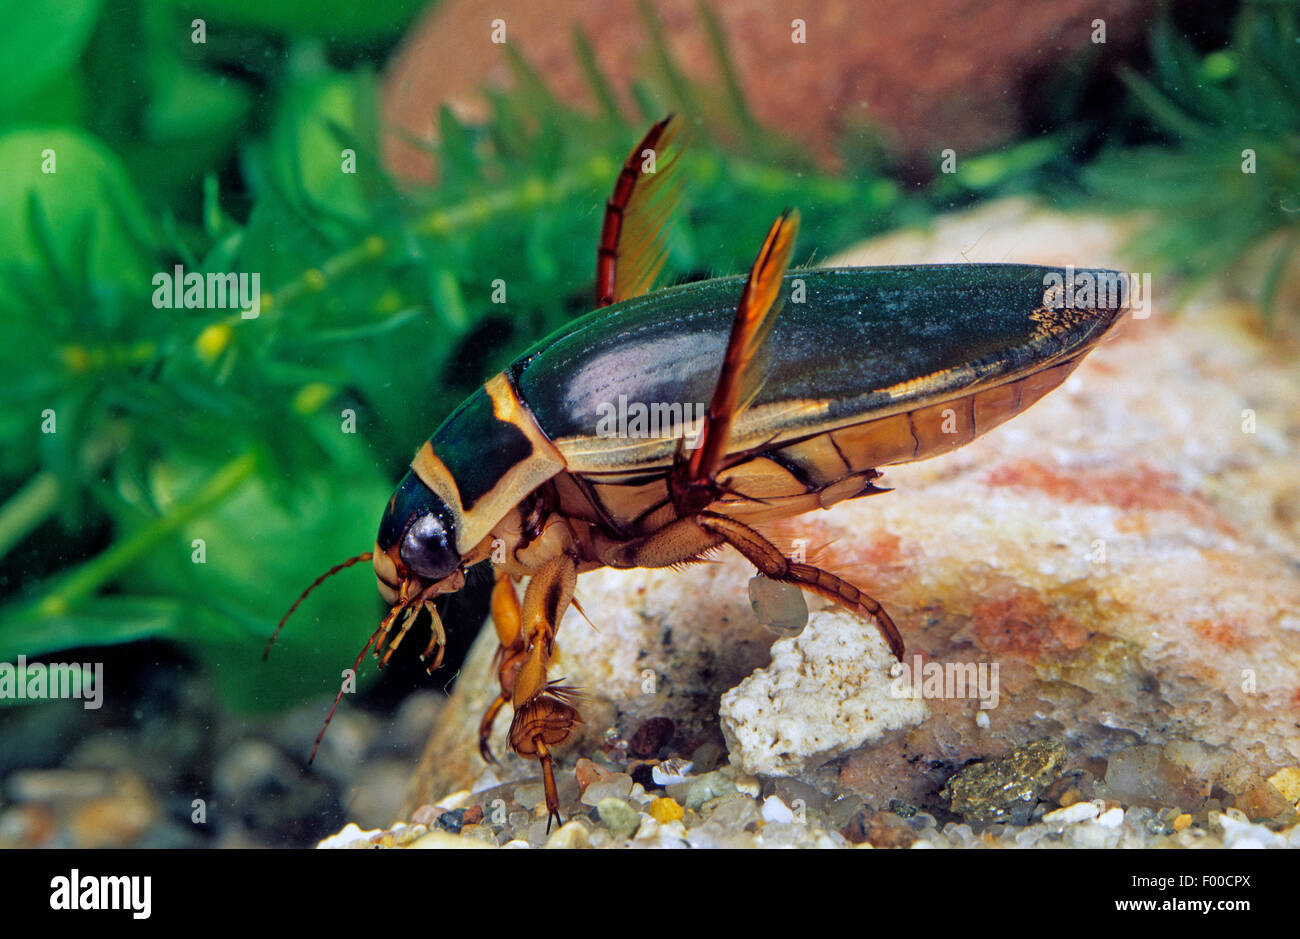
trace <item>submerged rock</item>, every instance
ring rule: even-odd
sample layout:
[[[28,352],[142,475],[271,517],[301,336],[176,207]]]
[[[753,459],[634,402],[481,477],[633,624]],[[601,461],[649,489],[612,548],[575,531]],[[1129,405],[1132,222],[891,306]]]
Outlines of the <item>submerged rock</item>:
[[[968,766],[950,780],[943,794],[950,800],[952,811],[971,823],[980,824],[1007,822],[1022,824],[1027,821],[1042,791],[1059,776],[1066,763],[1066,749],[1060,741],[1049,737],[1013,749],[1001,758]]]
[[[843,611],[818,611],[799,637],[779,640],[772,647],[772,665],[759,670],[722,697],[720,716],[722,729],[734,765],[757,776],[796,775],[806,767],[819,765],[857,748],[922,722],[929,713],[924,700],[897,695],[890,673],[896,661],[874,627]]]
[[[602,822],[613,837],[621,839],[631,838],[635,833],[640,823],[638,812],[624,800],[619,798],[610,797],[601,800],[596,806],[597,812]]]

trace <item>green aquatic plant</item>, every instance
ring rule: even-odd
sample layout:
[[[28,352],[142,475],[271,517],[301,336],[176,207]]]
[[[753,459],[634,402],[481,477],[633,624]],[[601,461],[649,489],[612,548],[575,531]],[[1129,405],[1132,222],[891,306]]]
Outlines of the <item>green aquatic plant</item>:
[[[1151,212],[1151,221],[1132,243],[1138,257],[1184,278],[1184,294],[1236,265],[1247,252],[1265,243],[1274,251],[1260,290],[1263,308],[1272,311],[1278,282],[1300,246],[1300,6],[1290,0],[1245,3],[1235,21],[1230,46],[1202,54],[1176,32],[1168,19],[1159,20],[1152,34],[1153,65],[1149,77],[1127,68],[1122,75],[1131,93],[1132,107],[1156,131],[1160,139],[1142,146],[1116,146],[1085,170],[1084,179],[1093,193],[1121,210],[1143,209]]]
[[[320,590],[282,637],[269,665],[259,662],[265,636],[299,589],[331,564],[368,547],[391,485],[415,448],[464,395],[534,340],[589,306],[600,212],[622,160],[648,121],[673,108],[700,108],[685,162],[686,210],[673,232],[664,278],[741,269],[753,239],[786,204],[806,205],[808,254],[823,254],[892,224],[905,203],[897,186],[877,173],[843,179],[815,168],[791,145],[757,126],[739,102],[685,85],[664,53],[662,74],[638,85],[639,113],[625,113],[607,96],[604,112],[588,116],[561,105],[525,59],[512,54],[516,90],[490,94],[490,118],[475,125],[438,111],[437,184],[404,188],[380,166],[377,87],[365,62],[340,70],[316,41],[284,43],[283,62],[260,93],[269,107],[231,112],[232,101],[252,101],[254,82],[196,103],[212,107],[212,134],[185,150],[215,162],[198,173],[153,172],[143,154],[109,144],[129,137],[122,128],[0,122],[0,159],[19,170],[0,179],[0,207],[17,227],[0,252],[0,367],[9,378],[0,415],[0,553],[0,660],[152,637],[181,643],[234,704],[272,708],[332,686],[376,622],[380,604],[369,577]],[[185,303],[171,276],[247,274],[245,309]],[[79,72],[124,36],[120,25],[100,20],[65,66]],[[183,65],[200,84],[215,65],[200,58]],[[145,2],[133,12],[157,26],[166,11]],[[587,74],[597,90],[608,86],[588,53]],[[740,155],[719,142],[739,138],[754,146]],[[190,113],[187,126],[202,138],[203,115]],[[256,35],[253,48],[277,41]]]

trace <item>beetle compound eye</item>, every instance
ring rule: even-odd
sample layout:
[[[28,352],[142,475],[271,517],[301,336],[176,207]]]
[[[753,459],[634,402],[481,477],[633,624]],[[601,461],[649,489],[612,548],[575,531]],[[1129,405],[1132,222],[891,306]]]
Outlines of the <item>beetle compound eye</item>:
[[[404,564],[421,576],[429,580],[438,580],[450,574],[459,564],[460,558],[453,545],[451,535],[441,518],[436,513],[428,513],[417,518],[408,527],[402,539],[400,555]]]

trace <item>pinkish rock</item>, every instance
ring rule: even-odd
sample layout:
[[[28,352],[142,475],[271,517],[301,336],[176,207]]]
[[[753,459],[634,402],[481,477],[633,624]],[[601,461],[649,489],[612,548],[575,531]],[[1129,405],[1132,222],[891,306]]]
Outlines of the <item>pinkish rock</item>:
[[[899,151],[930,173],[944,147],[972,153],[1016,136],[1036,76],[1049,74],[1073,53],[1085,49],[1094,57],[1118,57],[1144,46],[1147,20],[1157,7],[1153,0],[1039,0],[1033,4],[971,3],[961,0],[803,0],[796,8],[776,0],[731,0],[713,5],[749,108],[760,122],[831,164],[839,157],[842,139],[860,134],[867,121],[883,128]],[[552,0],[546,4],[503,0],[489,10],[471,0],[442,0],[415,26],[384,76],[384,119],[395,129],[385,140],[385,164],[402,178],[429,179],[433,169],[428,153],[410,141],[430,139],[440,104],[447,103],[463,118],[483,121],[489,112],[484,86],[500,89],[511,84],[506,48],[522,53],[562,102],[593,113],[598,105],[573,44],[573,28],[582,28],[625,113],[636,113],[629,88],[634,80],[663,85],[653,46],[636,0]],[[696,102],[715,129],[726,120],[722,76],[696,0],[660,0],[654,4],[676,67],[708,91]],[[1106,22],[1106,44],[1093,43],[1096,20]],[[504,43],[493,42],[494,20],[504,24]],[[802,25],[802,42],[796,42],[796,18]]]

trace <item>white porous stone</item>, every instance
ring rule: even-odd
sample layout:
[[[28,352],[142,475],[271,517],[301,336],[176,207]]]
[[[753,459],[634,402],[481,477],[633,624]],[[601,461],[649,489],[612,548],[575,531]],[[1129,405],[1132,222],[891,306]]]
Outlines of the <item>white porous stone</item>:
[[[814,613],[802,635],[773,643],[771,665],[755,672],[721,697],[720,723],[729,748],[732,764],[752,775],[790,776],[925,720],[929,712],[924,700],[894,695],[890,669],[895,660],[874,626],[844,612],[833,610]]]

